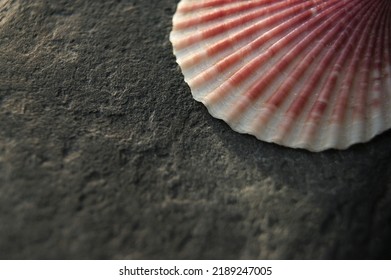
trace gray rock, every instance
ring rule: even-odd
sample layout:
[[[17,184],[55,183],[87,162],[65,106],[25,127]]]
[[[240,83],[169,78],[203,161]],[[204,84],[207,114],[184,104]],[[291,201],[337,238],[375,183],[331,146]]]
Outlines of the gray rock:
[[[357,145],[345,151],[314,153],[286,148],[258,141],[253,137],[234,132],[225,123],[210,116],[203,105],[194,101],[177,65],[168,38],[177,0],[125,0],[121,1],[91,0],[60,1],[38,0],[0,0],[0,258],[5,259],[227,259],[378,259],[391,257],[391,133],[387,132],[368,143]]]

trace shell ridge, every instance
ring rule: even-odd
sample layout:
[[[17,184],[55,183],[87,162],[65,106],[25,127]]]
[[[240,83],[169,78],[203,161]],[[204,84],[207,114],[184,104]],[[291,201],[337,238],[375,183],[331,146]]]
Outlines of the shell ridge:
[[[221,5],[224,5],[235,2],[235,0],[212,0],[208,1],[208,0],[201,1],[203,2],[198,1],[198,3],[191,3],[189,4],[185,2],[191,2],[189,1],[182,1],[178,7],[178,11],[181,12],[188,12],[194,10],[209,8],[213,7],[217,7]]]
[[[348,63],[354,63],[353,55],[351,55],[353,46],[357,46],[355,43],[359,34],[362,32],[364,23],[368,26],[373,21],[370,19],[377,19],[373,15],[376,11],[375,7],[364,7],[357,13],[360,13],[360,22],[354,26],[354,29],[352,33],[349,32],[350,38],[349,40],[340,54],[337,61],[334,65],[331,75],[334,73],[333,81],[328,80],[333,83],[333,88],[330,88],[326,93],[331,96],[325,98],[325,100],[329,100],[333,103],[327,105],[323,114],[322,119],[317,120],[318,124],[315,131],[323,127],[329,128],[315,134],[321,139],[318,141],[324,141],[324,146],[341,145],[345,143],[344,145],[350,145],[350,140],[349,136],[347,137],[345,132],[347,128],[342,131],[340,126],[344,125],[345,121],[344,117],[341,113],[347,113],[348,109],[346,105],[348,101],[349,91],[343,92],[343,84],[349,82],[349,68]],[[339,78],[342,72],[343,71],[347,74],[341,79]],[[333,113],[336,118],[338,122],[333,121]],[[336,135],[340,135],[339,140],[337,139]],[[355,51],[359,51],[359,47],[357,47]],[[320,123],[328,123],[327,126]],[[326,135],[323,137],[320,135]],[[336,80],[337,77],[339,81]]]
[[[368,115],[371,115],[370,121],[368,122],[369,128],[367,131],[369,131],[368,137],[373,137],[377,132],[383,128],[384,124],[384,116],[381,104],[383,95],[381,91],[382,90],[381,86],[382,76],[381,78],[382,58],[382,50],[381,43],[383,36],[381,36],[382,32],[384,35],[384,26],[379,26],[377,30],[378,34],[376,34],[376,40],[372,64],[373,71],[371,77],[371,88],[370,93],[368,97],[369,99],[367,103],[369,105],[368,110],[369,110]],[[380,25],[380,20],[378,24]]]
[[[221,72],[250,53],[252,51],[257,48],[259,48],[264,44],[271,38],[275,36],[284,31],[289,24],[294,24],[294,23],[303,21],[309,17],[312,14],[306,10],[298,15],[288,20],[286,23],[276,26],[251,42],[222,60],[213,65],[209,71],[213,74],[216,70]],[[233,44],[239,40],[241,34],[236,34],[239,38],[235,37],[237,36],[230,37],[213,45],[208,49],[206,50],[207,54],[203,56],[204,59],[214,55],[217,51],[221,51],[223,47],[226,48]],[[193,86],[197,86],[201,83],[199,81],[208,81],[204,78],[207,76],[210,76],[207,69],[205,72],[201,73],[201,77],[200,74],[197,81],[197,76],[192,83]],[[262,21],[249,28],[255,31],[263,26],[264,21]],[[302,8],[300,7],[295,7],[295,9],[286,11],[290,13],[294,13]],[[283,13],[279,16],[286,16],[286,13]],[[214,66],[217,69],[213,69]]]
[[[275,108],[279,108],[280,104],[285,101],[285,102],[289,102],[285,98],[291,90],[299,80],[302,74],[307,70],[307,65],[314,63],[315,58],[322,48],[324,43],[319,42],[317,46],[309,53],[306,56],[299,64],[297,67],[295,67],[286,80],[281,85],[278,89],[265,103],[266,104],[272,103]],[[296,112],[292,115],[289,111],[294,105],[291,102],[286,110],[280,114],[284,113],[281,123],[278,124],[279,128],[277,131],[276,135],[273,135],[273,141],[278,142],[283,141],[286,134],[290,131],[291,127],[289,127],[292,121],[297,117],[300,112]],[[319,62],[319,66],[317,70],[309,77],[307,79],[305,84],[309,84],[313,87],[319,79],[321,73],[320,69],[325,68],[325,65],[331,61],[329,61],[333,54],[333,51],[328,51],[323,60]],[[303,97],[310,93],[311,87],[307,91],[301,90],[301,96],[303,96],[300,102],[302,107],[309,97]],[[265,123],[272,116],[270,115],[266,116],[261,116],[262,122],[260,123]],[[284,120],[285,116],[289,119]]]
[[[303,39],[295,46],[284,56],[280,60],[278,64],[274,65],[274,67],[270,70],[258,81],[248,89],[243,98],[254,100],[258,98],[262,93],[262,89],[267,87],[270,83],[278,74],[282,72],[289,63],[295,58],[316,38],[333,22],[334,18],[337,19],[338,13],[324,22],[309,34]],[[329,32],[324,38],[325,44],[334,37],[335,32]],[[233,109],[233,113],[235,116],[239,114],[243,111],[243,108],[239,107],[238,110]],[[270,48],[266,53],[270,57],[274,55],[272,48]],[[258,129],[262,122],[256,126]]]
[[[318,131],[319,127],[318,125],[325,117],[327,110],[331,107],[329,103],[332,99],[331,98],[339,75],[344,53],[342,51],[339,55],[335,63],[328,73],[327,78],[320,89],[319,94],[305,118],[305,123],[300,134],[301,139],[299,139],[299,143],[302,142],[309,143],[316,140],[314,137]],[[351,16],[343,18],[346,20],[339,22],[339,26],[342,27],[347,23],[346,29],[351,30],[358,19],[358,17],[353,16],[360,11],[365,5],[360,5],[361,3],[351,10],[346,12]],[[346,30],[340,30],[341,32],[338,37],[338,38],[330,48],[326,55],[325,53],[324,59],[332,58],[334,53],[340,48],[341,44],[344,43],[350,33],[346,32]],[[324,61],[328,64],[331,61]],[[326,68],[323,66],[318,66],[321,68]],[[350,20],[352,16],[354,20]]]
[[[268,42],[272,36],[284,31],[283,25],[279,25],[260,36],[250,43],[244,46],[235,52],[232,53],[220,61],[219,61],[204,72],[195,77],[192,83],[193,86],[198,86],[201,80],[205,82],[208,81],[203,78],[209,75],[208,71],[212,73],[216,71],[222,72],[245,57],[255,49],[260,47]],[[221,49],[221,44],[225,48],[232,44],[236,42],[236,38],[231,37],[221,42],[216,43],[216,45],[211,46],[211,51],[209,52],[213,55],[219,49]],[[290,20],[293,22],[299,20],[304,20],[309,16],[305,14],[299,14],[301,15]],[[205,59],[209,56],[204,56]],[[263,24],[262,21],[259,25]]]
[[[362,16],[361,22],[357,25],[351,38],[349,43],[349,47],[353,47],[357,37],[361,35],[357,40],[357,46],[350,58],[350,62],[347,61],[348,65],[346,67],[346,74],[341,82],[340,90],[335,94],[337,95],[333,100],[339,100],[334,107],[330,117],[330,132],[327,139],[328,145],[343,145],[337,142],[344,141],[350,144],[354,138],[361,137],[358,133],[361,125],[361,121],[358,122],[349,116],[351,109],[348,108],[353,106],[352,105],[348,106],[352,101],[350,100],[355,96],[354,92],[355,86],[353,85],[354,79],[354,71],[359,63],[360,58],[365,51],[365,42],[369,42],[368,33],[371,27],[376,26],[376,14],[369,9],[368,9],[367,13]],[[341,130],[342,125],[346,125],[348,119],[353,121],[355,128],[350,129],[353,132],[348,135],[346,134],[347,128]],[[344,135],[338,140],[337,136],[340,134]],[[367,18],[370,12],[373,15],[367,20]],[[346,47],[345,49],[345,53],[349,51]],[[364,28],[362,26],[367,22]]]
[[[391,29],[390,31],[391,21],[391,17],[388,17],[388,24],[386,24],[385,40],[385,44],[386,46],[384,49],[384,57],[385,71],[384,69],[385,75],[385,79],[386,97],[386,101],[384,105],[386,107],[391,107],[391,58],[390,54],[391,44],[390,37]],[[387,112],[386,117],[386,127],[391,127],[391,112]],[[391,13],[391,5],[389,1],[386,11],[387,15]]]
[[[241,133],[248,133],[263,141],[276,143],[293,148],[302,148],[312,151],[321,151],[332,148],[344,149],[356,143],[365,142],[391,127],[391,1],[387,0],[231,0],[181,0],[173,19],[173,29],[170,36],[177,62],[181,67],[185,80],[189,85],[194,98],[204,104],[212,116],[224,120],[232,129]]]
[[[255,7],[259,7],[266,4],[274,4],[267,0],[255,0],[257,1],[241,2],[237,3],[237,5],[230,7],[225,7],[220,10],[213,10],[208,13],[204,14],[200,16],[195,15],[195,16],[188,19],[180,20],[175,23],[175,28],[176,30],[180,29],[184,29],[197,24],[201,24],[210,22],[219,19],[230,16],[237,13],[245,11],[251,9]]]
[[[176,49],[182,49],[198,42],[206,39],[211,38],[217,35],[230,30],[233,28],[254,20],[267,14],[272,14],[272,12],[276,11],[280,8],[288,9],[290,7],[283,3],[274,3],[267,9],[263,9],[256,11],[251,11],[245,14],[241,17],[234,17],[217,24],[210,27],[204,28],[201,29],[200,33],[196,34],[192,34],[188,37],[184,37],[183,39],[176,42]],[[182,23],[174,23],[174,29],[178,24],[180,25]],[[297,1],[293,1],[289,5],[294,5]],[[302,6],[305,4],[299,3],[298,6]]]
[[[281,12],[281,13],[277,14],[267,19],[261,21],[245,29],[244,30],[215,43],[204,51],[208,54],[200,57],[202,57],[205,59],[231,46],[235,43],[243,39],[244,36],[249,36],[253,34],[258,32],[264,28],[266,28],[270,25],[277,21],[282,19],[287,16],[296,13],[302,9],[302,5],[297,5],[290,8]],[[289,20],[293,23],[301,17],[295,17]],[[280,25],[273,28],[273,30],[277,28],[282,31],[281,25]],[[255,43],[258,38],[250,43]],[[186,65],[190,64],[185,62],[184,60],[184,64]],[[306,14],[303,11],[300,15]],[[289,25],[286,22],[285,25]],[[243,48],[247,48],[244,45]],[[252,51],[250,49],[246,51]],[[271,31],[266,32],[265,34]]]
[[[226,87],[231,88],[237,85],[241,82],[247,77],[251,75],[259,65],[262,65],[264,61],[276,55],[286,44],[290,43],[303,33],[302,32],[301,28],[305,29],[307,24],[303,23],[303,25],[301,25],[283,38],[282,38],[275,43],[267,50],[258,57],[254,59],[246,65],[237,71],[223,84],[213,92],[211,93],[211,97],[208,98],[206,102],[209,103],[208,99],[216,102],[220,99],[226,96],[230,92],[225,91]],[[321,13],[318,18],[308,21],[311,23],[319,21],[324,17],[326,17],[329,12],[333,10],[333,7],[328,7],[332,10],[326,10]],[[330,24],[333,22],[329,19],[326,24]],[[220,97],[216,101],[216,97]],[[335,10],[338,7],[334,7]],[[337,19],[337,16],[333,17]]]

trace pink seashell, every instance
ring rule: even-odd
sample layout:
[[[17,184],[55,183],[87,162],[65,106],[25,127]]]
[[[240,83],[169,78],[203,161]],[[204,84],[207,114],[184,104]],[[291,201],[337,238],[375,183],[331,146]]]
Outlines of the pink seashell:
[[[195,99],[205,104],[212,115],[227,122],[235,131],[251,134],[264,141],[277,143],[289,147],[320,151],[331,148],[344,149],[355,143],[365,142],[391,127],[391,1],[387,0],[276,0],[181,0],[173,20],[173,28],[170,37],[178,63]]]

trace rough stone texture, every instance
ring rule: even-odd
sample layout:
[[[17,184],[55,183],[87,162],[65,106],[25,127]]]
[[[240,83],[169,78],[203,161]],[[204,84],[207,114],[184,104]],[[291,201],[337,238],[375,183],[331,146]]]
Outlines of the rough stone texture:
[[[357,145],[345,151],[332,151],[313,153],[285,148],[259,141],[253,137],[235,133],[223,122],[212,118],[202,104],[194,101],[177,65],[168,38],[177,0],[74,0],[0,0],[0,258],[5,259],[122,259],[171,258],[196,259],[278,259],[391,258],[391,132],[386,132],[369,143]]]

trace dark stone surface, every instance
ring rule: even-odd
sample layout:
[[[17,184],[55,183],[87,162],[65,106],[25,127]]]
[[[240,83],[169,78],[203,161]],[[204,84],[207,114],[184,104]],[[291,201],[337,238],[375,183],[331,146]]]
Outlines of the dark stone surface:
[[[194,102],[175,61],[168,38],[177,1],[173,0],[77,0],[73,1],[37,0],[0,0],[0,259],[43,259],[85,259],[142,259],[149,258],[220,259],[276,258],[280,259],[391,258],[391,133],[387,132],[368,143],[357,145],[347,150],[312,153],[261,142],[250,136],[235,133],[223,122],[212,118],[202,104]]]

